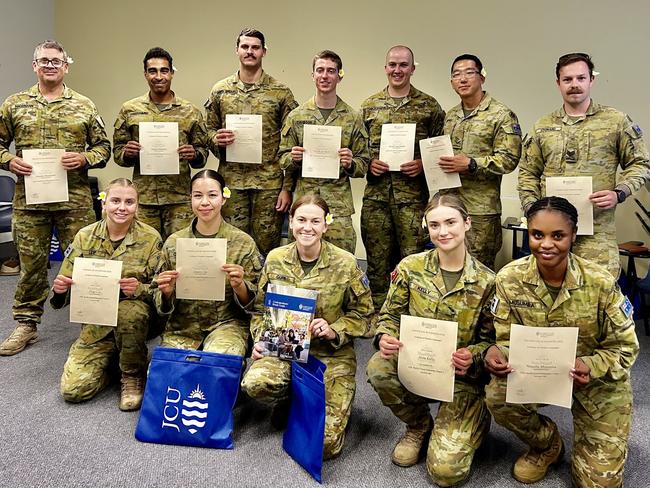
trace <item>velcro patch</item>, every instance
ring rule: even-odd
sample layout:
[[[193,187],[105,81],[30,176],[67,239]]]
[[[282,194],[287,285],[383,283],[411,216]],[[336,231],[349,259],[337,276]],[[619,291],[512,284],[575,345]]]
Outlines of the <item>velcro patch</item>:
[[[499,304],[500,300],[497,296],[494,296],[491,301],[490,306],[490,312],[493,314],[495,314]]]
[[[624,299],[620,305],[619,307],[621,311],[625,314],[625,316],[629,318],[632,315],[633,311],[633,306],[630,301],[627,297],[624,297]]]

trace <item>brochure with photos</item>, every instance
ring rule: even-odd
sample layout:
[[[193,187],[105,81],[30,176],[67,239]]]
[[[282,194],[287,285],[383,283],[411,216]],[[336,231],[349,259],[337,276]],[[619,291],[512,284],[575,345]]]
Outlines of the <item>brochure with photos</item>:
[[[293,360],[301,362],[307,362],[310,348],[310,333],[308,327],[314,317],[318,293],[317,291],[270,283],[267,287],[265,298],[264,331],[261,338],[261,342],[264,348],[264,356],[278,357],[284,360]]]

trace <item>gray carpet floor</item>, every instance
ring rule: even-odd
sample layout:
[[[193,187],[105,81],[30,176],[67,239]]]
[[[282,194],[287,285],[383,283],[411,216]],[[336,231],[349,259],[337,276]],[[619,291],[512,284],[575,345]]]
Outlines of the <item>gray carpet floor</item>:
[[[0,358],[0,486],[15,487],[185,487],[208,486],[244,487],[291,486],[318,486],[281,448],[281,433],[273,430],[269,422],[270,411],[248,400],[235,409],[235,449],[230,451],[139,443],[133,435],[139,413],[123,413],[118,410],[119,387],[115,384],[87,403],[76,405],[65,404],[58,391],[59,379],[69,346],[78,335],[79,326],[68,322],[68,309],[53,311],[48,304],[40,331],[40,340],[17,356]],[[373,351],[369,340],[358,340],[357,345],[358,357],[357,392],[344,451],[339,458],[325,463],[323,471],[324,484],[333,487],[410,487],[431,486],[424,463],[408,469],[396,467],[390,461],[390,452],[404,428],[380,402],[365,378],[365,365]],[[642,351],[633,369],[634,400],[634,419],[625,474],[625,485],[631,487],[650,487],[650,441],[650,391],[648,377],[650,370],[649,339],[638,324],[637,330]],[[510,476],[511,465],[525,447],[514,436],[493,422],[488,439],[476,456],[468,487],[523,487]],[[564,462],[550,471],[546,479],[534,486],[545,487],[570,487],[569,463],[572,431],[570,411],[549,406],[543,411],[557,421],[567,446]],[[16,277],[0,277],[0,336],[5,337],[12,329],[11,309]]]

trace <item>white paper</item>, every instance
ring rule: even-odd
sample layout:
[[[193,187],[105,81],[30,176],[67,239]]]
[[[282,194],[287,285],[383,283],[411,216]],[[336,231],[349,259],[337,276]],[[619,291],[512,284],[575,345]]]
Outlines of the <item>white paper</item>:
[[[414,156],[415,135],[416,131],[416,124],[382,124],[380,144],[379,160],[389,165],[389,171],[400,171],[400,165],[413,160]]]
[[[22,159],[26,162],[32,165],[32,174],[24,177],[25,187],[25,197],[27,205],[61,202],[65,202],[69,201],[67,172],[60,162],[66,150],[62,149],[26,149],[22,151]]]
[[[338,152],[341,147],[341,137],[342,131],[340,126],[304,125],[303,142],[303,147],[305,151],[303,155],[302,168],[302,177],[307,178],[317,178],[338,179],[340,172],[340,159]]]
[[[141,146],[140,155],[140,173],[143,175],[160,175],[179,174],[179,156],[178,152],[179,144],[178,122],[139,122],[139,142]]]
[[[431,195],[433,195],[441,189],[460,187],[461,181],[458,173],[446,173],[439,167],[440,156],[453,156],[454,154],[449,134],[425,139],[419,140],[422,161],[428,188]]]
[[[401,382],[409,391],[423,397],[448,402],[453,401],[455,376],[455,371],[452,361],[452,354],[456,351],[458,324],[454,322],[403,315],[400,322],[400,340],[403,344],[399,352],[398,363],[398,376]]]
[[[122,261],[76,257],[74,261],[72,277],[70,304],[70,321],[89,324],[109,326],[117,326],[120,289],[119,281],[121,277]]]
[[[232,162],[260,164],[262,161],[262,115],[250,114],[226,114],[226,129],[231,130],[235,133],[235,139],[233,143],[226,146],[226,160]]]
[[[176,299],[224,301],[225,295],[226,273],[220,268],[226,263],[227,251],[227,240],[223,238],[178,238],[176,242],[176,270],[180,272],[176,282]]]
[[[562,197],[566,199],[575,206],[578,212],[578,224],[577,235],[593,235],[593,203],[588,199],[592,192],[592,176],[570,177],[559,177],[545,177],[546,193],[547,196],[553,196]]]
[[[571,409],[573,380],[570,376],[570,370],[575,366],[578,332],[578,327],[529,327],[512,323],[510,332],[509,363],[514,371],[507,375],[506,403],[537,403],[555,405]]]

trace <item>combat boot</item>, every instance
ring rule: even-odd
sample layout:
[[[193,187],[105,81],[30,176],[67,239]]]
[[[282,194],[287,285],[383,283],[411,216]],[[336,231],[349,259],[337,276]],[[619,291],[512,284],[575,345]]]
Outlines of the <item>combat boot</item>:
[[[564,447],[562,439],[556,425],[550,445],[546,450],[539,450],[531,448],[523,455],[518,458],[513,467],[513,477],[517,480],[523,483],[529,484],[537,482],[543,479],[546,475],[547,471],[550,466],[558,463],[562,460],[564,452]]]
[[[408,425],[405,433],[396,445],[393,451],[391,459],[394,464],[403,467],[409,467],[417,464],[422,454],[426,451],[428,442],[433,426],[433,420],[430,415],[424,424],[416,427],[409,427]]]
[[[270,421],[273,428],[280,431],[285,429],[287,427],[290,408],[290,404],[289,401],[281,401],[281,402],[273,406],[271,417]]]
[[[38,338],[36,326],[30,323],[23,323],[18,324],[7,339],[4,340],[0,346],[0,356],[9,356],[14,355],[24,350],[27,345],[32,344],[37,341]]]
[[[143,399],[145,379],[141,376],[122,373],[121,380],[121,395],[119,408],[123,411],[130,411],[139,410]]]

